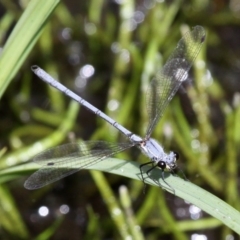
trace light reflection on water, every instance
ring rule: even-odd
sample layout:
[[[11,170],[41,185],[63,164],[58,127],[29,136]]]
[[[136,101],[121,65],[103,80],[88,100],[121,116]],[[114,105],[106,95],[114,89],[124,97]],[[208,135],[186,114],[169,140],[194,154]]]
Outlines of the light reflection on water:
[[[62,204],[64,205],[61,205],[59,209],[60,213],[65,214],[69,213],[70,209],[70,207],[66,204]]]
[[[39,216],[44,217],[46,217],[49,213],[49,209],[45,206],[41,206],[38,210],[38,212]]]
[[[208,239],[206,235],[202,234],[197,234],[195,233],[191,235],[191,240],[207,240]]]
[[[196,206],[194,205],[190,205],[189,208],[189,212],[192,219],[195,220],[199,219],[202,215],[202,210]]]

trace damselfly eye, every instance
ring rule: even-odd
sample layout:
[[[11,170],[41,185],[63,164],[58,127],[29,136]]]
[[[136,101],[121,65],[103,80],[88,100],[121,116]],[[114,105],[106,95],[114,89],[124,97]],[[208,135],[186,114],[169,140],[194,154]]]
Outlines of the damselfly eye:
[[[157,164],[159,168],[161,168],[163,171],[166,167],[166,163],[163,161],[159,161]]]
[[[177,161],[179,158],[179,154],[178,153],[174,151],[173,154],[174,152],[175,158]]]

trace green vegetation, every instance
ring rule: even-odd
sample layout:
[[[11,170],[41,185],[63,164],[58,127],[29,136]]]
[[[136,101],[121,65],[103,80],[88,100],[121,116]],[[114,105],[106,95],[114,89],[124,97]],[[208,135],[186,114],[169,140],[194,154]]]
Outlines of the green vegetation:
[[[214,11],[212,1],[194,1],[190,3],[176,0],[172,3],[145,1],[139,5],[134,1],[122,1],[122,5],[114,2],[94,0],[70,3],[53,0],[33,0],[24,6],[24,0],[19,7],[6,1],[0,1],[0,9],[4,10],[0,20],[0,44],[3,48],[0,57],[0,211],[0,239],[49,239],[102,239],[106,238],[121,239],[170,239],[189,239],[192,234],[215,234],[217,240],[240,234],[239,166],[240,122],[240,110],[238,74],[234,74],[234,68],[239,66],[239,46],[231,39],[237,40],[239,29],[239,13],[232,3]],[[133,151],[121,153],[114,159],[109,159],[91,167],[102,171],[84,171],[38,190],[30,191],[24,189],[23,184],[27,177],[39,168],[31,160],[36,154],[48,148],[72,141],[91,140],[122,141],[122,137],[108,125],[70,100],[66,96],[43,83],[33,75],[30,69],[31,65],[37,64],[66,85],[98,107],[133,132],[143,136],[148,120],[145,101],[145,92],[154,73],[161,68],[183,33],[197,25],[203,26],[207,33],[207,38],[192,71],[192,81],[182,87],[169,106],[154,132],[153,137],[163,144],[166,150],[177,150],[180,155],[179,165],[190,181],[185,181],[179,177],[166,174],[166,180],[175,190],[174,194],[161,180],[158,169],[154,170],[145,190],[139,174],[139,165],[147,161],[145,157]],[[93,65],[95,73],[87,82],[86,87],[80,88],[78,84],[84,84],[78,71],[88,64]],[[41,217],[38,213],[40,206],[46,206],[50,212],[46,217]],[[116,111],[112,109],[120,104]]]

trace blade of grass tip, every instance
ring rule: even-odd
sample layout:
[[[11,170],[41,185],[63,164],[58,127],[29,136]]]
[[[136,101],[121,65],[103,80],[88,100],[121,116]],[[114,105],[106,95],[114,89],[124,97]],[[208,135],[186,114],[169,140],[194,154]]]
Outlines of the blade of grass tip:
[[[48,228],[42,232],[38,236],[33,239],[38,240],[44,240],[49,239],[53,236],[56,231],[60,226],[64,219],[63,217],[58,217],[56,221]]]
[[[124,239],[129,238],[130,235],[128,231],[128,226],[124,216],[117,199],[115,198],[114,194],[111,189],[102,172],[92,171],[90,172],[102,196],[105,201],[106,205],[114,223],[117,228],[119,233],[123,240]]]
[[[45,24],[50,15],[53,11],[60,0],[47,0],[49,1],[41,0],[31,0],[26,9],[17,23],[13,31],[7,41],[5,45],[2,53],[0,59],[0,99],[11,80],[15,75],[24,61],[38,39]]]
[[[201,230],[205,231],[207,229],[211,229],[216,228],[222,226],[222,222],[214,218],[203,218],[205,219],[193,220],[195,221],[191,220],[182,221],[178,222],[178,228],[182,231],[194,231]],[[171,229],[168,230],[170,231],[165,233],[170,233],[171,231]]]
[[[0,158],[7,152],[7,148],[6,147],[2,147],[4,148],[0,149]]]
[[[144,238],[144,236],[139,225],[137,224],[134,213],[132,207],[130,196],[128,190],[126,186],[121,186],[119,190],[120,196],[120,201],[123,207],[125,213],[127,224],[128,222],[128,227],[132,235],[133,239],[143,240]]]
[[[84,236],[83,240],[87,240],[89,239],[96,240],[101,239],[101,235],[100,237],[99,232],[101,226],[99,224],[100,218],[98,214],[94,212],[94,211],[91,205],[88,205],[87,208],[88,220],[87,229],[84,235]]]

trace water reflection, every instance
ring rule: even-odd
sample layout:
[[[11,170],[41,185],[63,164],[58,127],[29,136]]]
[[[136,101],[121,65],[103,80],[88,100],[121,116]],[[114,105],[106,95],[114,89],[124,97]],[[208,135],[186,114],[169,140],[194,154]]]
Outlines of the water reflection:
[[[80,77],[84,78],[88,78],[94,75],[95,70],[93,66],[89,64],[87,64],[81,68],[79,72]]]
[[[189,212],[192,219],[195,220],[199,219],[202,215],[202,210],[198,207],[194,205],[190,205],[189,208]]]
[[[192,234],[191,236],[191,240],[207,240],[207,236],[202,234]]]
[[[66,204],[62,204],[64,205],[61,205],[59,209],[60,213],[65,214],[69,213],[70,209],[68,205]]]
[[[82,67],[81,67],[79,71],[79,75],[75,78],[75,86],[81,90],[83,90],[86,86],[88,78],[92,77],[93,76],[95,72],[95,68],[91,65],[89,64],[87,64]]]
[[[64,28],[63,30],[62,28],[61,35],[62,39],[65,40],[70,40],[72,37],[72,29],[70,28]]]
[[[133,17],[133,18],[137,24],[138,24],[144,21],[145,16],[143,12],[139,11],[135,11]]]
[[[38,210],[38,212],[39,216],[44,217],[46,217],[49,213],[49,209],[45,206],[41,206]]]

